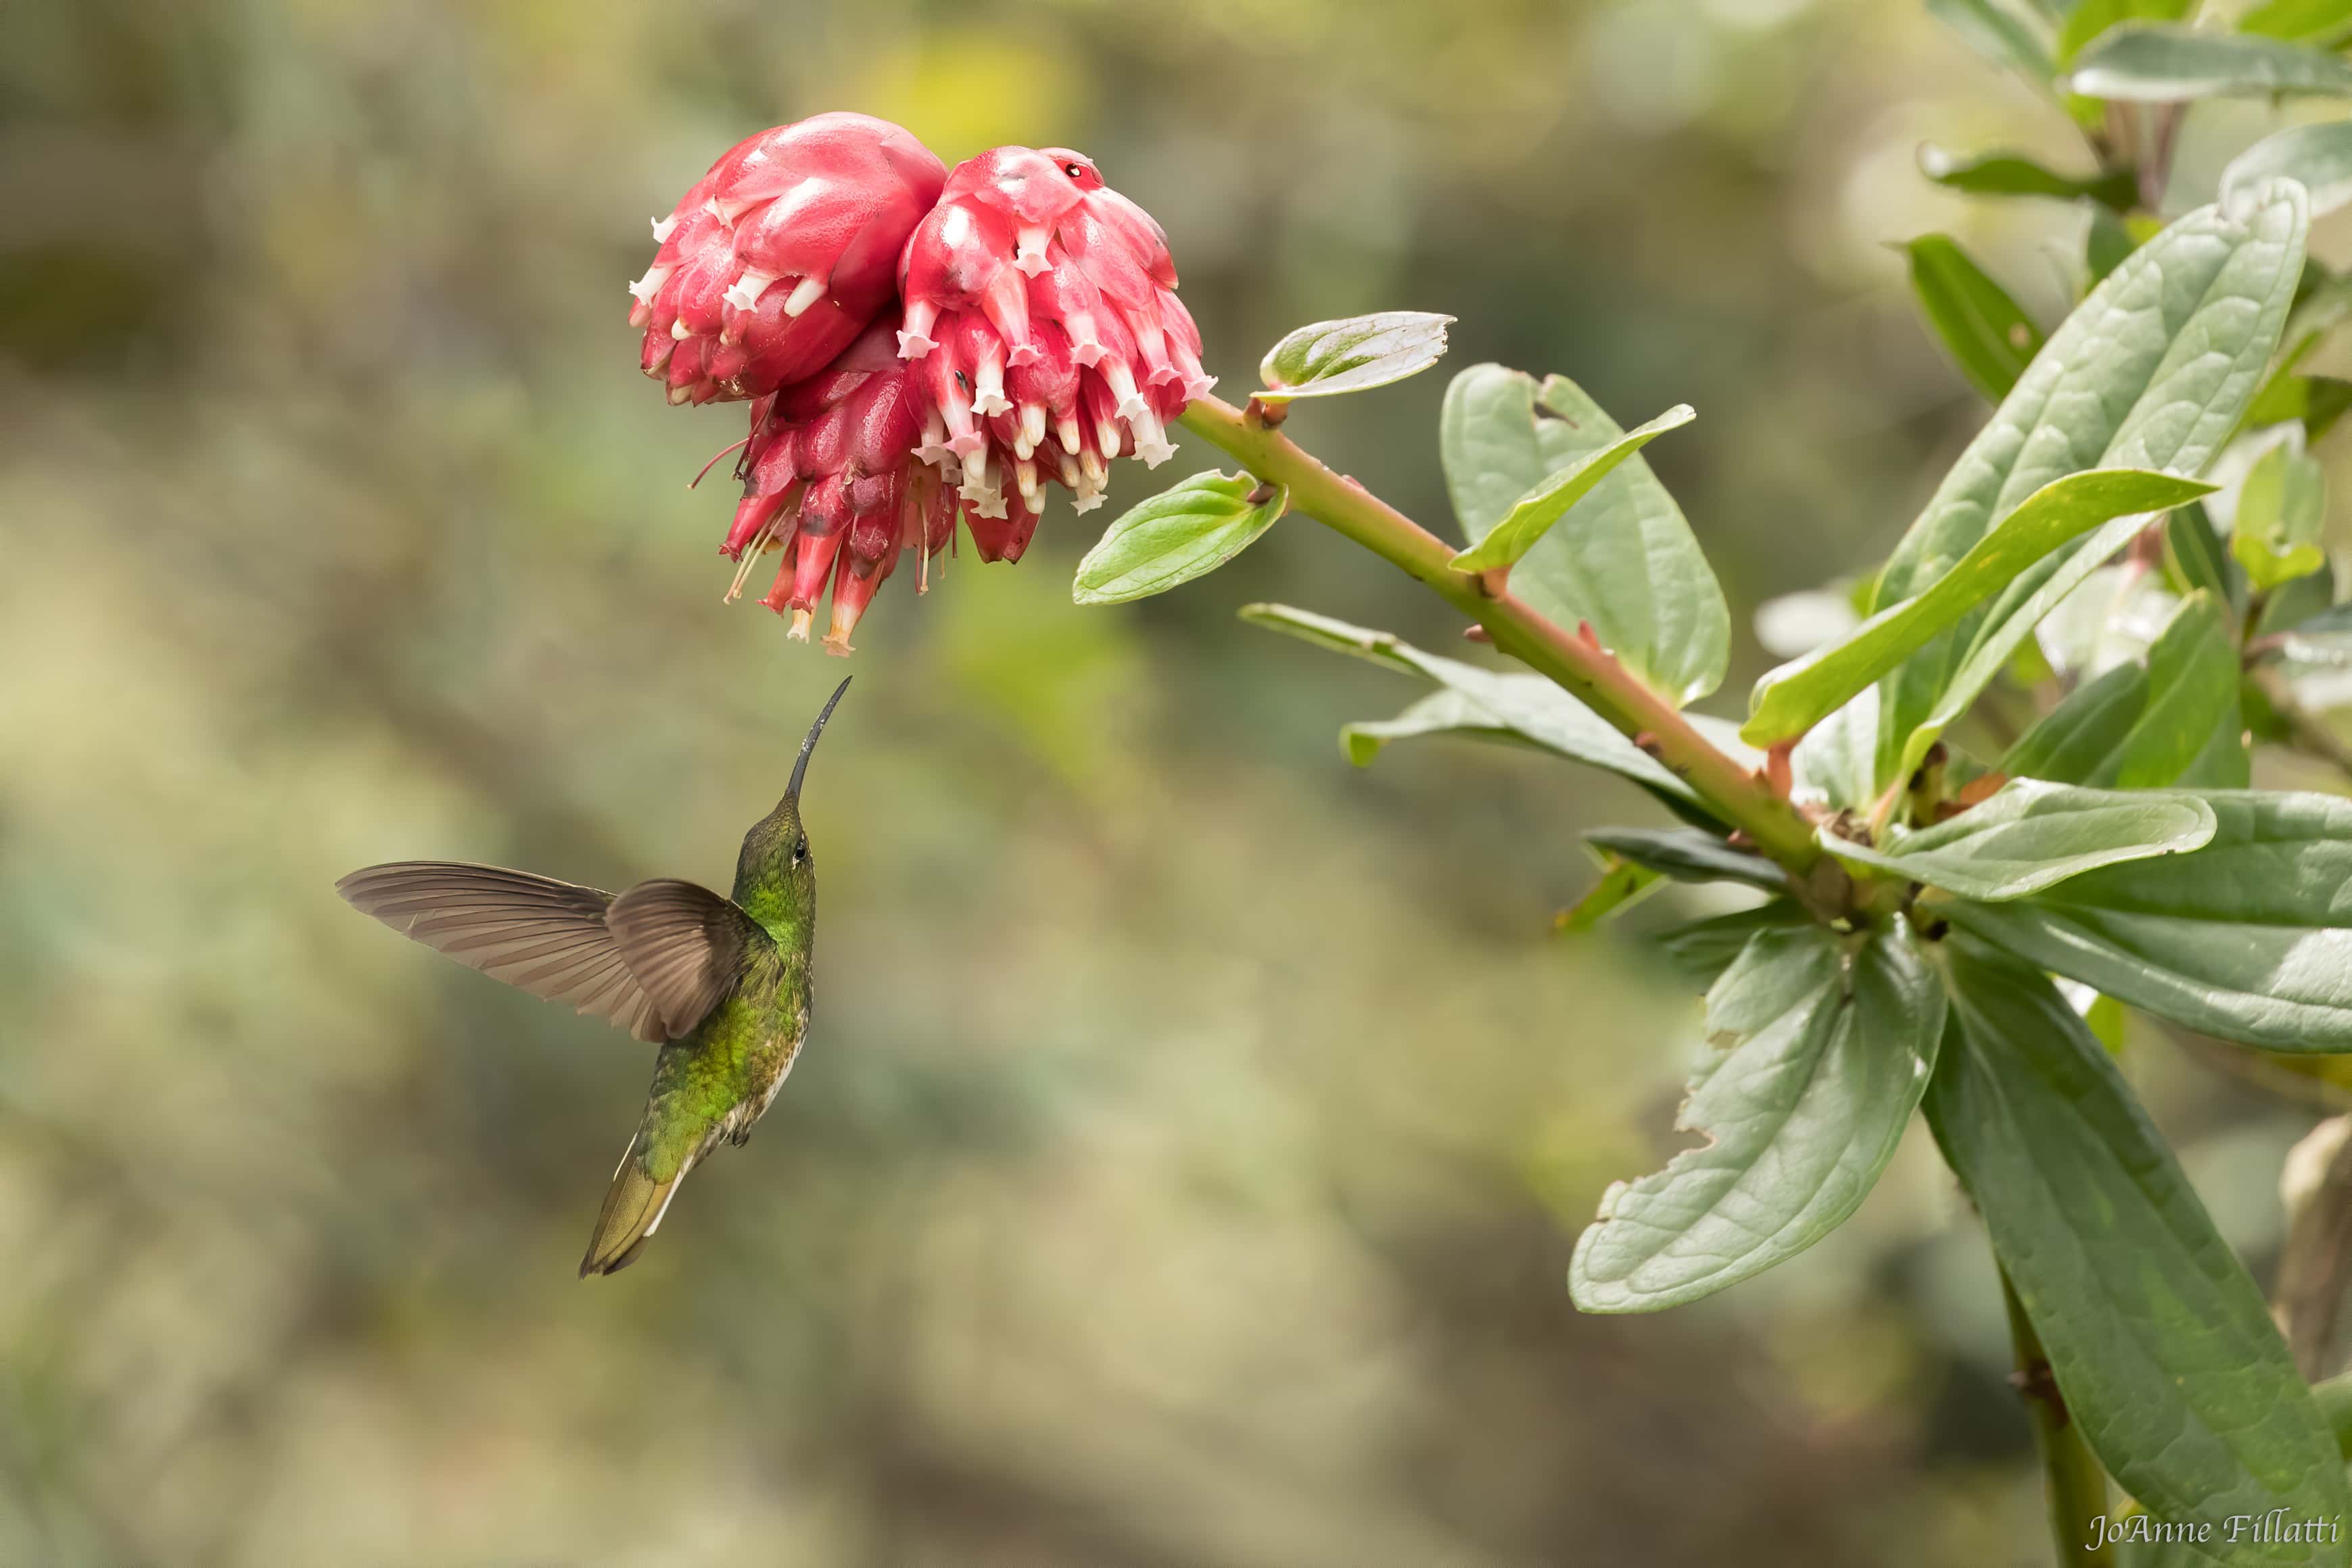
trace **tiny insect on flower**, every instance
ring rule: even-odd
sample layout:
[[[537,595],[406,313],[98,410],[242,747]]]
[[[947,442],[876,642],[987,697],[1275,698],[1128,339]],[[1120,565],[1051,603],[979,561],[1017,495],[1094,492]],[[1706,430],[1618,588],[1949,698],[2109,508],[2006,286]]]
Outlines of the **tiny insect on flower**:
[[[641,369],[666,383],[671,402],[754,398],[815,373],[842,352],[875,316],[893,303],[898,259],[908,235],[941,192],[946,167],[908,131],[885,120],[854,113],[828,113],[761,132],[727,152],[653,229],[659,248],[650,269],[632,286],[631,324],[645,329]]]

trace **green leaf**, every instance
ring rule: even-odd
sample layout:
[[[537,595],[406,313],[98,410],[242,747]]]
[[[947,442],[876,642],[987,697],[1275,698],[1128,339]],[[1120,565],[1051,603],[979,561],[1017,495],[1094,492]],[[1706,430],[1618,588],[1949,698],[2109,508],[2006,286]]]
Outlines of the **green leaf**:
[[[1455,318],[1425,312],[1391,311],[1307,325],[1284,336],[1265,357],[1260,369],[1266,388],[1254,395],[1264,403],[1360,392],[1402,381],[1433,365],[1446,350],[1446,329]]]
[[[2213,838],[2215,813],[2198,796],[2179,792],[2096,790],[2020,779],[2011,780],[1980,804],[1944,822],[1920,830],[1890,829],[1882,847],[1868,847],[1837,837],[1824,826],[1819,841],[1840,858],[1979,901],[2008,901],[2032,894],[2106,865],[2190,852]]]
[[[1719,685],[1729,657],[1729,615],[1721,591],[1679,508],[1638,455],[1627,458],[1584,497],[1570,527],[1554,528],[1529,549],[1510,575],[1512,591],[1549,619],[1571,631],[1582,622],[1643,682],[1677,705],[1703,696]],[[1486,363],[1461,372],[1447,390],[1440,442],[1448,487],[1467,544],[1477,545],[1531,490],[1621,439],[1621,429],[1572,382],[1555,375],[1538,386],[1522,372]]]
[[[2352,95],[2352,65],[2319,51],[2270,37],[2195,31],[2179,26],[2132,26],[2110,31],[2077,58],[2066,86],[2074,92],[2103,99],[2169,103],[2216,96]]]
[[[2085,260],[2092,284],[2102,282],[2140,246],[2141,240],[2117,211],[2101,204],[2093,208],[2086,240]]]
[[[2070,64],[2088,43],[2114,26],[2132,20],[2179,21],[2192,7],[2193,0],[2078,0],[2061,32],[2056,55],[2061,67]]]
[[[2333,45],[2352,35],[2352,0],[2267,0],[2242,16],[2237,26],[2241,31],[2323,46]]]
[[[1073,591],[1075,602],[1090,605],[1123,602],[1158,593],[1217,570],[1265,533],[1286,508],[1287,494],[1281,486],[1263,486],[1245,473],[1229,476],[1212,471],[1192,476],[1143,501],[1114,521],[1079,563]]]
[[[2174,510],[2166,518],[2163,538],[2165,570],[2168,584],[2184,597],[2200,591],[2211,591],[2227,605],[2237,601],[2229,570],[2218,537],[2202,505],[2193,504]]]
[[[1957,32],[1980,56],[1996,66],[2015,70],[2032,83],[2047,90],[2056,71],[2049,43],[2041,29],[1994,0],[1927,0],[1927,9]]]
[[[2086,468],[2129,466],[2187,476],[2200,471],[2232,433],[2261,381],[2297,287],[2307,225],[2301,187],[2284,183],[2249,198],[2243,210],[2207,207],[2182,217],[2126,259],[2059,328],[1903,538],[1881,576],[1876,601],[1883,610],[1921,592],[1964,558],[1996,521],[2053,480]],[[1891,677],[1883,695],[1878,776],[1881,787],[1916,759],[1999,672],[2041,615],[2129,538],[2136,525],[2119,520],[2013,583],[2004,595],[1941,634]]]
[[[2023,154],[1994,153],[1968,158],[1930,144],[1923,144],[1916,157],[1923,176],[1946,188],[1977,195],[2043,197],[2066,200],[2089,199],[2118,211],[2129,209],[2137,200],[2136,179],[2128,170],[2082,176],[2062,175]]]
[[[1796,1255],[1843,1223],[1860,1206],[1893,1154],[1931,1072],[1947,1009],[1943,989],[1902,926],[1851,945],[1822,928],[1759,933],[1708,992],[1706,1028],[1713,1055],[1696,1071],[1679,1124],[1708,1141],[1676,1155],[1664,1171],[1612,1187],[1573,1253],[1569,1281],[1576,1306],[1590,1312],[1650,1312],[1703,1298]]]
[[[1767,674],[1754,690],[1751,716],[1740,733],[1749,744],[1765,747],[1794,739],[1898,665],[2056,549],[2120,517],[2134,532],[2142,515],[2168,508],[2213,490],[2203,481],[2136,469],[2097,468],[2060,477],[2028,497],[1917,593],[1871,616],[1843,639]]]
[[[1655,418],[1622,435],[1544,481],[1517,502],[1475,546],[1454,555],[1451,563],[1455,571],[1474,573],[1511,568],[1606,476],[1656,436],[1692,422],[1696,413],[1688,404],[1678,404]]]
[[[1938,905],[1952,922],[2038,965],[2147,1010],[2215,1036],[2288,1051],[2352,1050],[2352,801],[2314,794],[2229,790],[2203,795],[2218,821],[2210,841],[2192,853],[2104,867],[2031,898],[1999,904],[1956,900]]]
[[[1567,692],[1538,674],[1496,672],[1426,653],[1391,635],[1286,606],[1261,603],[1244,607],[1240,618],[1336,651],[1427,678],[1444,689],[1435,696],[1452,699],[1439,709],[1427,698],[1390,727],[1351,726],[1346,742],[1351,759],[1366,763],[1387,739],[1448,729],[1498,736],[1619,774],[1642,786],[1678,811],[1706,821],[1705,808],[1688,784],[1633,744]]]
[[[2182,779],[2204,754],[2217,731],[2226,730],[2233,741],[2238,730],[2239,656],[2226,609],[2210,591],[2202,589],[2181,603],[2142,659],[2119,664],[2077,688],[2018,741],[1999,766],[2003,773],[2065,784],[2127,790],[2162,789]]]
[[[2307,441],[2315,441],[2326,433],[2352,406],[2352,382],[2331,377],[2284,374],[2273,377],[2250,406],[2244,421],[2247,429],[2290,422],[2303,423]]]
[[[2281,444],[2265,452],[2248,471],[2242,485],[2231,542],[2232,556],[2245,570],[2255,590],[2266,591],[2318,570],[2326,562],[2320,541],[2326,504],[2324,471],[2316,461]]]
[[[1906,244],[1911,283],[1924,314],[1962,374],[1982,394],[1994,402],[2006,395],[2043,342],[2043,335],[2022,309],[1948,237],[1932,234]]]
[[[1874,802],[1874,767],[1878,719],[1878,693],[1875,686],[1864,689],[1849,703],[1810,729],[1790,753],[1792,797],[1801,803],[1819,802],[1832,810],[1867,811]]]
[[[2325,560],[2315,571],[2286,581],[2263,599],[2251,634],[2257,639],[2303,625],[2330,611],[2336,604],[2333,568]]]
[[[1565,935],[1582,934],[1633,906],[1665,883],[1663,874],[1643,865],[1612,855],[1601,856],[1601,876],[1591,890],[1573,906],[1561,912],[1555,921],[1555,929]]]
[[[1584,835],[1587,842],[1614,857],[1636,862],[1678,881],[1703,883],[1727,880],[1744,883],[1775,893],[1786,890],[1787,875],[1769,859],[1730,847],[1720,836],[1695,828],[1667,829],[1612,828],[1590,831]]]
[[[1701,989],[1710,988],[1759,933],[1811,931],[1821,929],[1809,914],[1788,898],[1778,898],[1756,907],[1671,926],[1656,934],[1656,941],[1670,962]]]
[[[2352,203],[2352,120],[2299,126],[2273,135],[2252,145],[2228,164],[2221,178],[2221,197],[2224,203],[2273,177],[2287,177],[2304,184],[2309,195],[2311,215],[2315,218]]]
[[[2095,1456],[2130,1495],[2159,1519],[2210,1527],[2213,1556],[2232,1563],[2344,1564],[2345,1544],[2254,1544],[2247,1521],[2284,1508],[2291,1517],[2337,1520],[2351,1507],[2336,1444],[2270,1319],[2261,1294],[2211,1223],[2163,1138],[2147,1120],[2107,1054],[2042,976],[1958,937],[1943,945],[1952,988],[1951,1019],[1924,1109],[1944,1155],[1983,1216],[1995,1252],[2042,1345],[2069,1414]]]

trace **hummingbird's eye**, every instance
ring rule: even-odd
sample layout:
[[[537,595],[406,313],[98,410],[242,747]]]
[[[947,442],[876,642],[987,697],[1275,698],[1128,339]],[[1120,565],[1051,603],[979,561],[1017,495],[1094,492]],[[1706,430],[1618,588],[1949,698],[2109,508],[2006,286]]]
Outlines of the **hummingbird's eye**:
[[[792,851],[792,861],[795,865],[807,859],[808,844],[804,837],[794,841]]]

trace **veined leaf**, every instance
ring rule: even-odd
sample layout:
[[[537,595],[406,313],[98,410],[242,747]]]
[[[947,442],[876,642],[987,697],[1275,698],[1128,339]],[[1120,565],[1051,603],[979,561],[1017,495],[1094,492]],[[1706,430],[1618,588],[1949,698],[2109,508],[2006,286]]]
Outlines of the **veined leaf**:
[[[2030,779],[2012,779],[1979,805],[1947,821],[1920,830],[1890,830],[1885,845],[1866,848],[1822,830],[1821,843],[1841,858],[1976,900],[2006,901],[2034,894],[2104,866],[2191,851],[2210,841],[2216,831],[2215,812],[2197,796],[2179,791],[2085,789]]]
[[[2291,1518],[2339,1519],[2350,1506],[2336,1445],[2270,1319],[2261,1294],[2211,1223],[2163,1139],[2149,1124],[2106,1053],[2042,975],[1958,936],[1943,945],[1952,989],[1951,1021],[1924,1109],[1944,1154],[1982,1214],[1995,1250],[2042,1345],[2069,1413],[2089,1447],[2126,1491],[2158,1519],[2209,1526],[2214,1557],[2234,1563],[2342,1566],[2345,1542],[2256,1542],[2246,1522],[2284,1508]]]
[[[2309,195],[2311,214],[2315,218],[2352,202],[2352,120],[2298,126],[2265,138],[2241,153],[2225,169],[2221,185],[2221,199],[2226,202],[2272,178],[2284,176],[2304,184]]]
[[[1636,862],[1681,882],[1737,881],[1774,892],[1786,891],[1788,878],[1779,866],[1767,858],[1731,847],[1721,837],[1696,828],[1669,829],[1608,828],[1587,831],[1586,841],[1614,857]]]
[[[2237,740],[2240,659],[2226,609],[2210,590],[2200,590],[2181,603],[2142,660],[2119,664],[2077,688],[2019,741],[1999,765],[2002,773],[2065,784],[2128,790],[2162,789],[2188,777],[2197,784],[2242,788],[2247,781],[2242,768],[2219,778],[2192,777],[2200,758],[2245,757]],[[2226,733],[2232,746],[2219,757],[2208,752],[2217,733]]]
[[[2170,103],[2214,96],[2352,95],[2352,66],[2330,55],[2283,40],[2254,35],[2197,31],[2179,26],[2133,26],[2113,29],[2076,58],[2066,86],[2074,92],[2104,99]]]
[[[1072,596],[1080,604],[1120,603],[1160,592],[1216,570],[1265,533],[1286,508],[1286,492],[1278,486],[1262,486],[1246,473],[1229,476],[1212,471],[1192,476],[1134,507],[1112,523],[1078,565]]]
[[[1997,904],[1956,899],[1937,905],[1953,923],[2044,968],[2205,1033],[2285,1051],[2352,1050],[2352,800],[2305,793],[2215,790],[2203,795],[2218,823],[2209,842],[2193,852],[2103,867],[2029,898]]]
[[[1818,924],[1801,906],[1784,897],[1753,908],[1685,923],[1657,933],[1656,939],[1670,962],[1702,990],[1711,988],[1760,932],[1790,933],[1818,930]]]
[[[1425,312],[1391,311],[1307,325],[1286,335],[1268,352],[1260,367],[1265,388],[1254,395],[1267,403],[1363,391],[1402,381],[1434,364],[1446,350],[1446,329],[1455,318]]]
[[[1680,404],[1627,433],[1551,476],[1521,498],[1475,545],[1455,555],[1451,564],[1457,572],[1473,573],[1509,568],[1518,560],[1617,466],[1656,436],[1692,422],[1696,413],[1686,404]]]
[[[1612,1187],[1574,1249],[1570,1292],[1580,1310],[1600,1312],[1648,1312],[1698,1299],[1763,1270],[1807,1248],[1853,1215],[1892,1155],[1931,1071],[1947,1010],[1944,991],[1903,925],[1851,943],[1820,927],[1759,932],[1708,992],[1706,1030],[1717,1053],[1695,1074],[1680,1124],[1710,1140],[1675,1156],[1664,1171]]]
[[[1883,610],[1920,593],[1965,557],[1995,522],[2052,480],[2089,467],[2134,467],[2187,476],[2200,471],[2232,433],[2262,379],[2299,281],[2307,222],[2301,187],[2283,183],[2246,195],[2243,209],[2208,207],[2182,217],[2126,259],[2057,329],[1902,540],[1881,577],[1876,602]],[[2038,618],[2130,537],[2134,525],[2118,521],[2012,584],[2009,592],[1938,635],[1890,678],[1884,692],[1877,777],[1881,786],[1916,759],[2002,667]]]
[[[1913,290],[1929,323],[1965,378],[1984,396],[1996,402],[2007,394],[2044,341],[2043,334],[2011,297],[1948,236],[1933,235],[1911,240],[1906,246]]]
[[[1923,176],[1947,188],[1979,195],[2032,196],[2067,200],[2090,199],[2116,210],[2128,210],[2137,199],[2136,180],[2128,170],[2077,177],[2061,174],[2023,154],[1996,153],[1969,158],[1924,143],[1916,157]]]
[[[1912,596],[1873,615],[1842,640],[1766,674],[1755,689],[1751,716],[1740,733],[1750,744],[1765,747],[1796,738],[1899,664],[2059,547],[2119,517],[2134,519],[2193,499],[2215,488],[2201,481],[2135,469],[2098,468],[2056,479],[2027,497],[1973,544],[1960,559]]]
[[[1350,758],[1367,762],[1381,743],[1397,736],[1452,729],[1511,737],[1515,741],[1620,774],[1647,789],[1678,812],[1701,822],[1711,821],[1689,784],[1643,751],[1570,695],[1539,674],[1496,672],[1426,653],[1392,635],[1283,605],[1258,603],[1243,608],[1241,618],[1325,647],[1430,679],[1444,689],[1435,695],[1452,700],[1433,709],[1434,697],[1425,700],[1390,726],[1351,726],[1346,740]]]
[[[1729,614],[1719,587],[1678,507],[1636,454],[1599,481],[1578,507],[1572,526],[1553,528],[1528,549],[1511,573],[1511,590],[1555,622],[1572,630],[1582,622],[1642,680],[1677,705],[1706,695],[1720,683],[1729,657]],[[1477,546],[1532,490],[1619,441],[1624,433],[1572,382],[1555,375],[1538,386],[1523,373],[1488,363],[1462,371],[1448,388],[1442,418],[1441,449],[1448,487],[1467,544]]]

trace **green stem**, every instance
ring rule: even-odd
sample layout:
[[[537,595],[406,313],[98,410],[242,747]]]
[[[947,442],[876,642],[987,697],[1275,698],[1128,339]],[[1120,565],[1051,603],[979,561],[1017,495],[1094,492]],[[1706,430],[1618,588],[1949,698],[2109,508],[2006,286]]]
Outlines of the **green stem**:
[[[2106,1513],[2105,1475],[2072,1420],[2040,1341],[2004,1271],[2000,1281],[2018,1366],[2014,1378],[2027,1408],[2042,1465],[2052,1536],[2061,1565],[2109,1564],[2113,1555],[2104,1544],[2093,1545],[2095,1528]]]
[[[1597,643],[1560,627],[1509,592],[1507,582],[1453,570],[1454,549],[1356,483],[1336,473],[1262,419],[1255,405],[1246,413],[1211,396],[1194,400],[1181,417],[1181,423],[1241,462],[1254,476],[1287,486],[1291,506],[1396,565],[1485,627],[1494,645],[1566,688],[1692,786],[1711,810],[1799,879],[1824,862],[1812,828],[1768,782],[1706,741],[1675,706],[1644,685]]]

